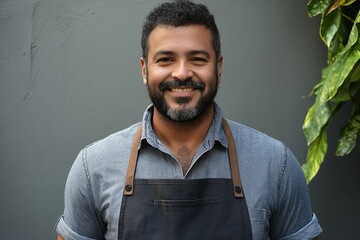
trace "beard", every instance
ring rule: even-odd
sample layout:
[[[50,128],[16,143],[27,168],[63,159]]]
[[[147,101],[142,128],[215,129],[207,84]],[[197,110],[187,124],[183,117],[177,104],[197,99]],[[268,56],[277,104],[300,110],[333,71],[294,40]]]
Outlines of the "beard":
[[[184,81],[174,80],[163,82],[159,85],[159,90],[153,89],[149,86],[149,78],[147,84],[148,93],[151,100],[155,107],[159,112],[163,116],[170,120],[177,122],[186,122],[194,120],[198,118],[204,114],[213,104],[217,93],[218,85],[218,78],[216,73],[215,85],[210,87],[207,93],[204,92],[205,88],[205,85],[192,79],[188,79]],[[192,97],[178,97],[174,99],[176,103],[180,105],[184,105],[178,108],[171,108],[167,103],[165,99],[164,92],[172,89],[170,88],[176,88],[179,87],[190,87],[194,89],[203,92],[200,98],[194,107],[186,107],[185,104],[190,102],[192,99]]]

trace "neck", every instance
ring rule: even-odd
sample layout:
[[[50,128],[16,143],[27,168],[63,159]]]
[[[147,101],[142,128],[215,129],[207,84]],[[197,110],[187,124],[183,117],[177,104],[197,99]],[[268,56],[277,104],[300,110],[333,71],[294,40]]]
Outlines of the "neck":
[[[174,154],[181,148],[185,147],[189,149],[193,152],[195,152],[203,141],[212,123],[215,112],[213,104],[210,108],[199,117],[194,120],[185,122],[176,122],[169,119],[165,117],[154,107],[153,118],[153,123],[152,121],[154,131],[161,142],[167,146]]]

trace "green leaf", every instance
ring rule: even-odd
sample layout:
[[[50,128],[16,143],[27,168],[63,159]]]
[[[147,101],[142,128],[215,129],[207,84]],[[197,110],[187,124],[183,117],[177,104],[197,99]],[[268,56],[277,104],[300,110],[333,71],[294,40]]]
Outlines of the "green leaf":
[[[360,59],[360,39],[356,44],[349,48],[348,51],[343,52],[337,56],[335,61],[331,64],[326,67],[323,78],[324,78],[323,83],[321,87],[318,91],[319,103],[323,104],[331,100],[336,94],[338,90],[353,71],[357,64]]]
[[[336,57],[344,48],[348,40],[350,29],[343,19],[342,19],[338,28],[338,30],[335,35],[331,41],[330,45],[328,49],[328,64],[330,64],[335,61]]]
[[[323,17],[321,21],[320,32],[320,36],[323,41],[328,48],[330,47],[331,42],[333,39],[339,28],[341,21],[342,16],[341,13],[341,9],[337,8],[327,15],[323,15]]]
[[[350,49],[355,43],[359,41],[358,36],[358,30],[357,25],[360,21],[360,11],[359,9],[353,25],[350,33],[348,42],[346,46],[347,49],[345,51]]]
[[[328,66],[322,70],[322,77],[320,82],[316,84],[311,92],[316,94],[315,102],[308,111],[303,126],[304,133],[307,139],[308,149],[307,161],[302,167],[308,184],[319,170],[320,166],[324,160],[327,149],[327,127],[335,113],[339,110],[344,103],[348,101],[352,101],[354,107],[349,124],[344,127],[341,132],[341,136],[339,140],[336,154],[342,156],[349,153],[353,149],[356,144],[357,136],[360,135],[360,109],[358,104],[360,95],[360,41],[359,37],[360,17],[360,1],[352,0],[309,0],[307,6],[308,13],[310,17],[322,14],[320,30],[320,36],[322,40],[328,48]]]
[[[317,96],[314,105],[309,110],[304,122],[303,127],[304,133],[306,137],[309,146],[319,135],[321,130],[325,124],[327,124],[330,118],[337,108],[337,104],[331,106],[328,102],[333,99],[344,82],[360,58],[360,41],[354,43],[354,37],[357,36],[357,27],[356,26],[352,28],[353,36],[349,36],[349,40],[343,51],[337,56],[335,61],[324,69],[321,84],[318,84],[316,90]],[[356,18],[360,20],[360,17]]]
[[[349,56],[343,55],[344,59],[340,59],[338,62],[334,62],[331,67],[332,67],[333,71],[329,75],[329,81],[327,81],[324,85],[324,91],[321,92],[321,97],[323,97],[325,101],[328,101],[332,99],[335,95],[340,87],[349,76],[357,62],[360,60],[360,44],[359,42],[354,50],[355,51],[350,52]]]
[[[313,106],[309,109],[303,125],[303,130],[309,146],[316,140],[321,133],[322,130],[325,125],[327,125],[331,118],[333,114],[337,111],[340,106],[341,108],[341,104],[337,102],[330,105],[329,103],[321,104],[319,103],[318,98],[317,98]]]
[[[328,33],[324,32],[325,36],[322,38],[324,42],[327,41],[326,37],[331,38],[333,32],[335,34],[332,38],[329,46],[328,47],[328,63],[330,64],[334,62],[337,56],[337,55],[344,54],[349,51],[350,51],[353,46],[358,42],[358,27],[357,25],[360,21],[360,11],[358,11],[357,15],[350,30],[349,26],[350,28],[349,23],[345,21],[345,17],[343,14],[343,18],[340,22],[336,32],[329,31]],[[330,20],[325,17],[323,22]],[[336,22],[334,25],[338,24]],[[346,40],[348,42],[345,44]],[[332,29],[334,30],[334,26]],[[327,24],[330,25],[332,24]]]
[[[308,145],[310,145],[319,135],[322,128],[328,121],[331,115],[330,109],[328,105],[321,105],[316,101],[310,108],[307,113],[303,126],[303,130],[307,140]]]
[[[339,137],[336,153],[337,156],[344,156],[348,154],[352,151],[356,144],[358,134],[359,136],[360,134],[360,113],[357,113],[351,120],[347,125],[342,128],[340,138]]]
[[[307,162],[302,165],[303,172],[304,172],[307,183],[309,183],[314,177],[317,173],[321,165],[324,160],[328,145],[327,140],[327,127],[324,127],[322,130],[320,135],[313,141],[309,147],[307,157]]]
[[[326,12],[326,11],[330,5],[332,1],[333,0],[310,0],[307,5],[307,9],[309,17],[312,17]]]
[[[310,95],[315,94],[317,95],[319,92],[319,88],[320,90],[323,84],[323,81],[321,81],[317,83],[314,87],[311,93],[310,94]]]
[[[318,95],[320,92],[323,85],[326,80],[326,78],[328,74],[329,69],[328,68],[324,68],[322,71],[322,76],[321,81],[316,84],[313,89],[311,93],[310,94],[310,95],[314,94]]]

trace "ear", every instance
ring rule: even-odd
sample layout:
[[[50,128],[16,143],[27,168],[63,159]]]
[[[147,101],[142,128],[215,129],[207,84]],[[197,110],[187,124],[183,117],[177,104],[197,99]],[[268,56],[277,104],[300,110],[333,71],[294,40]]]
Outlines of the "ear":
[[[224,56],[220,55],[217,62],[217,67],[216,65],[217,69],[218,79],[218,84],[220,84],[221,80],[222,73],[222,69],[223,57]]]
[[[141,71],[142,75],[143,82],[146,86],[147,82],[147,74],[146,61],[142,56],[140,59],[140,60]]]

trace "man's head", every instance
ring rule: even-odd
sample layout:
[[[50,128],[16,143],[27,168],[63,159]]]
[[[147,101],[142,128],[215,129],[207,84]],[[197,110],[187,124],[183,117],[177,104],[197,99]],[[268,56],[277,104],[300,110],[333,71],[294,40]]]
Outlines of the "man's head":
[[[192,3],[188,1],[177,1],[174,3],[165,3],[154,9],[147,18],[144,28],[142,41],[143,53],[141,60],[142,75],[150,97],[155,107],[154,113],[176,122],[186,122],[194,120],[206,115],[211,112],[221,75],[222,63],[223,58],[220,53],[220,37],[213,17],[204,5]]]
[[[144,23],[143,28],[141,42],[142,52],[142,56],[146,61],[148,52],[148,39],[150,34],[154,28],[160,25],[171,26],[175,27],[191,25],[203,25],[211,31],[212,35],[212,42],[215,53],[217,60],[221,54],[221,45],[219,32],[213,15],[209,11],[205,5],[201,4],[196,4],[190,1],[186,0],[176,0],[175,2],[169,3],[164,3],[152,10],[147,17]]]

